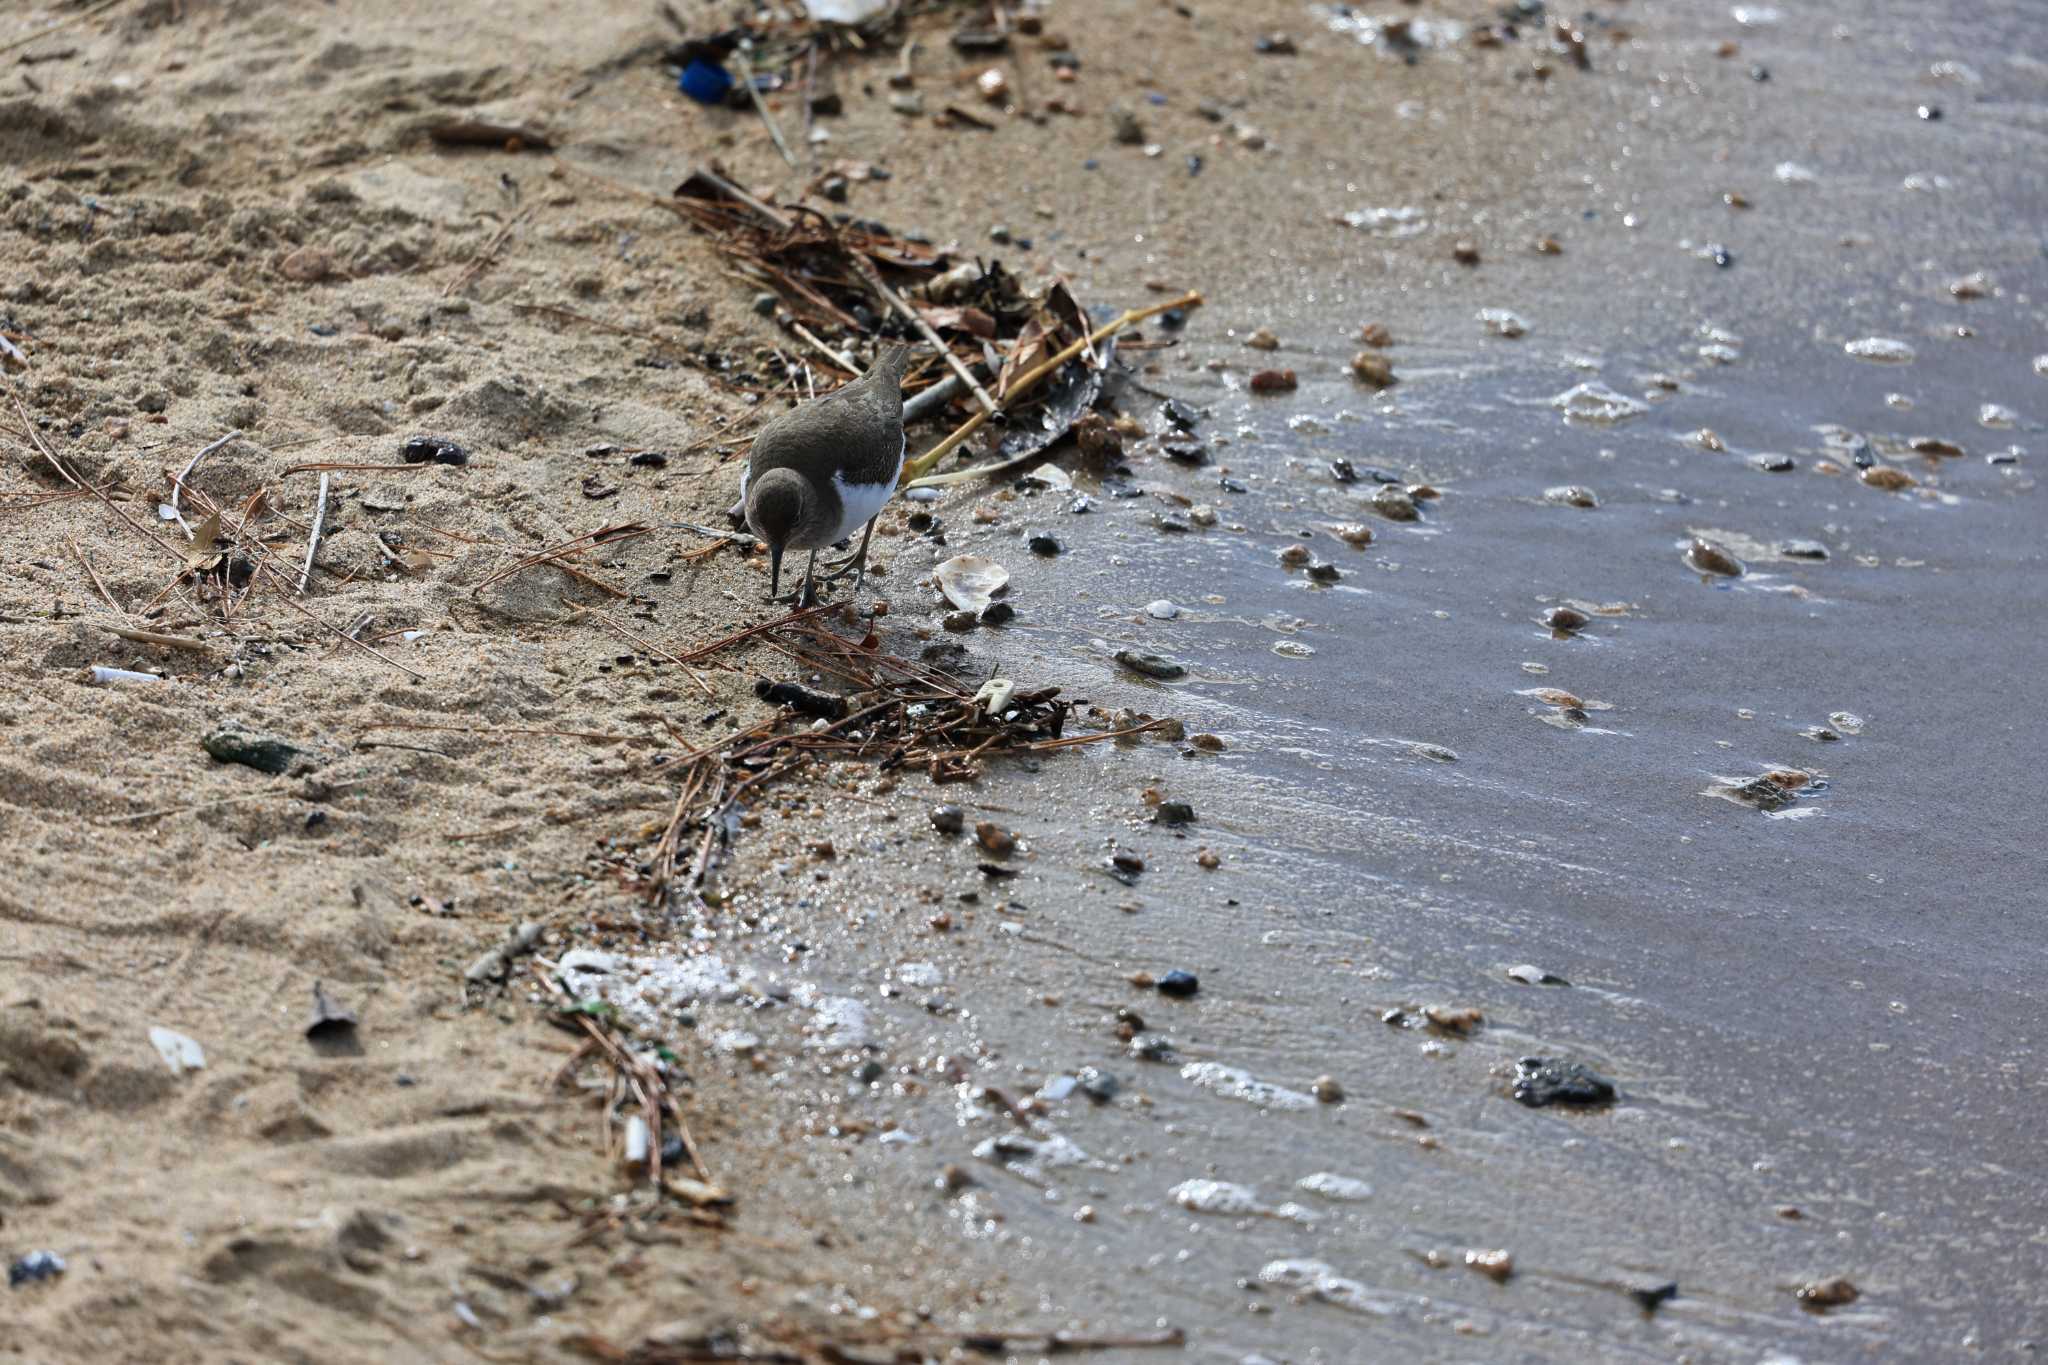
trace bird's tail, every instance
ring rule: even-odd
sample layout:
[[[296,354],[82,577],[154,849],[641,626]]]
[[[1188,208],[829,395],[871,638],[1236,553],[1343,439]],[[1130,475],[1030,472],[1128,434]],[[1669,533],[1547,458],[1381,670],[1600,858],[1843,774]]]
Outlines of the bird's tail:
[[[899,382],[907,371],[913,349],[909,344],[900,342],[887,342],[879,350],[869,372],[872,375],[886,375]]]

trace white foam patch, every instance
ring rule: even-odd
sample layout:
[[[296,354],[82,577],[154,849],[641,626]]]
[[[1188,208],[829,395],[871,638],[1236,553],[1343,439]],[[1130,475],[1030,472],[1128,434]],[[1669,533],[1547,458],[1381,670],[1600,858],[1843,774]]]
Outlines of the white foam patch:
[[[1307,1110],[1316,1108],[1316,1102],[1310,1095],[1258,1080],[1246,1071],[1213,1062],[1190,1063],[1181,1070],[1182,1078],[1198,1086],[1228,1097],[1274,1109]]]

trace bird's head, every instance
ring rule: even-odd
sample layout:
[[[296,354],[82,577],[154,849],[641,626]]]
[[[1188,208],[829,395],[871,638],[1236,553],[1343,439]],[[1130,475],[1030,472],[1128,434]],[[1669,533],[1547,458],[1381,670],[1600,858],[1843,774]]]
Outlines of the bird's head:
[[[749,485],[745,510],[749,526],[769,547],[771,559],[771,597],[779,594],[780,567],[785,550],[803,521],[809,494],[805,481],[789,469],[775,469]]]

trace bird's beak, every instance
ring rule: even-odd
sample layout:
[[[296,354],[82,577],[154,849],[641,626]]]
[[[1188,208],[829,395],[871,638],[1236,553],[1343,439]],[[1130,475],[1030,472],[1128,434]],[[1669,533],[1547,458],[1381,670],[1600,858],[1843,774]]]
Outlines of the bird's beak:
[[[778,544],[771,544],[770,548],[771,562],[771,601],[779,595],[779,575],[784,552],[784,547]]]

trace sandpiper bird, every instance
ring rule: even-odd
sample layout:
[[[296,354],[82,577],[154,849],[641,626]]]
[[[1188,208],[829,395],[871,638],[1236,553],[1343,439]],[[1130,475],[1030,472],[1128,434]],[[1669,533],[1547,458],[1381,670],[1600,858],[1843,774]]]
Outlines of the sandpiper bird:
[[[778,593],[783,552],[790,548],[811,550],[799,602],[811,601],[817,550],[844,541],[865,524],[858,551],[827,574],[826,582],[855,571],[857,592],[864,581],[865,561],[875,518],[895,492],[906,450],[902,416],[901,382],[911,353],[908,345],[888,344],[861,378],[772,419],[755,437],[733,514],[743,513],[749,526],[769,547],[771,558],[771,601]]]

